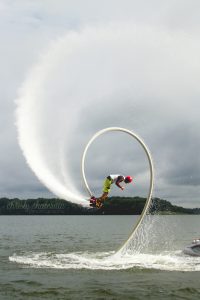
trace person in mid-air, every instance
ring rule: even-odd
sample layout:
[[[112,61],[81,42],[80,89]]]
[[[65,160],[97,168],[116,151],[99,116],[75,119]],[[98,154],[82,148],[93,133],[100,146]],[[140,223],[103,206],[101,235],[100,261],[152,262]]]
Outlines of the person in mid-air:
[[[108,195],[111,189],[111,186],[114,182],[115,184],[115,185],[123,191],[124,190],[124,186],[123,186],[119,183],[125,182],[127,185],[127,183],[131,183],[133,179],[132,178],[131,176],[126,176],[126,177],[122,175],[109,175],[105,180],[103,186],[103,192],[102,196],[96,199],[96,206],[100,208],[103,204],[104,202],[108,197]]]

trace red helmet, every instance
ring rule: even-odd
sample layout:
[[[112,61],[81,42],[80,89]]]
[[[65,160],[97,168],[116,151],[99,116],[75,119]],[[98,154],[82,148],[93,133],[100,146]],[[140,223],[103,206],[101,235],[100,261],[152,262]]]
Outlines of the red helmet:
[[[131,183],[133,179],[132,178],[131,176],[126,176],[124,182],[127,183]]]

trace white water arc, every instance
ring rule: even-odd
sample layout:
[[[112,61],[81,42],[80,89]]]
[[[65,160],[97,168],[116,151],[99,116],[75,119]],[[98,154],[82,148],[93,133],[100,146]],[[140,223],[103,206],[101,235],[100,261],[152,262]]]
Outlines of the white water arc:
[[[150,180],[147,198],[145,205],[141,214],[134,226],[130,235],[127,239],[118,250],[118,252],[123,250],[129,242],[133,237],[141,224],[148,210],[151,203],[151,199],[153,190],[154,175],[154,171],[152,158],[149,150],[144,142],[140,137],[133,132],[125,128],[117,127],[110,127],[103,129],[95,133],[86,146],[83,153],[81,167],[84,184],[89,195],[92,196],[93,194],[90,189],[89,185],[88,185],[85,173],[85,160],[87,152],[90,146],[94,141],[96,138],[103,134],[107,132],[118,131],[123,132],[129,135],[136,140],[137,140],[144,150],[146,155],[148,159],[150,172]]]

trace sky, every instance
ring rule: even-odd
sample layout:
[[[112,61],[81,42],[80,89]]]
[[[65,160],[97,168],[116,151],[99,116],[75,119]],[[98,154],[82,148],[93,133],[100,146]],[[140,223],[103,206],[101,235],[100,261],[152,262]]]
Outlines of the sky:
[[[83,192],[80,169],[81,157],[84,147],[95,132],[109,126],[118,126],[127,128],[135,132],[145,141],[152,155],[155,169],[155,181],[154,196],[169,200],[174,204],[189,207],[199,207],[200,159],[199,153],[200,139],[199,105],[200,87],[199,83],[200,73],[200,39],[200,2],[195,0],[151,1],[112,0],[102,1],[92,0],[78,1],[8,1],[0,1],[0,75],[1,79],[0,92],[0,145],[0,197],[12,197],[27,198],[63,196],[67,198],[67,190]],[[87,174],[90,186],[97,194],[101,193],[102,179],[110,173],[134,175],[134,186],[127,187],[124,195],[146,195],[148,188],[148,162],[139,145],[126,136],[114,133],[100,137],[92,146],[87,158]],[[113,188],[112,195],[121,195],[118,190]]]

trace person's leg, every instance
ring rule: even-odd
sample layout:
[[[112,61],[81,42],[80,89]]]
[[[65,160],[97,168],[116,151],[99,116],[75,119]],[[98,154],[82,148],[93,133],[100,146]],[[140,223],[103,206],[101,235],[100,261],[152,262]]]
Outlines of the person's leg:
[[[103,192],[102,196],[98,198],[99,200],[103,202],[104,201],[108,198],[108,192]]]
[[[107,178],[104,182],[103,188],[103,192],[102,196],[97,199],[97,207],[101,207],[106,199],[108,198],[108,195],[110,191],[110,186],[111,188],[112,181]]]

